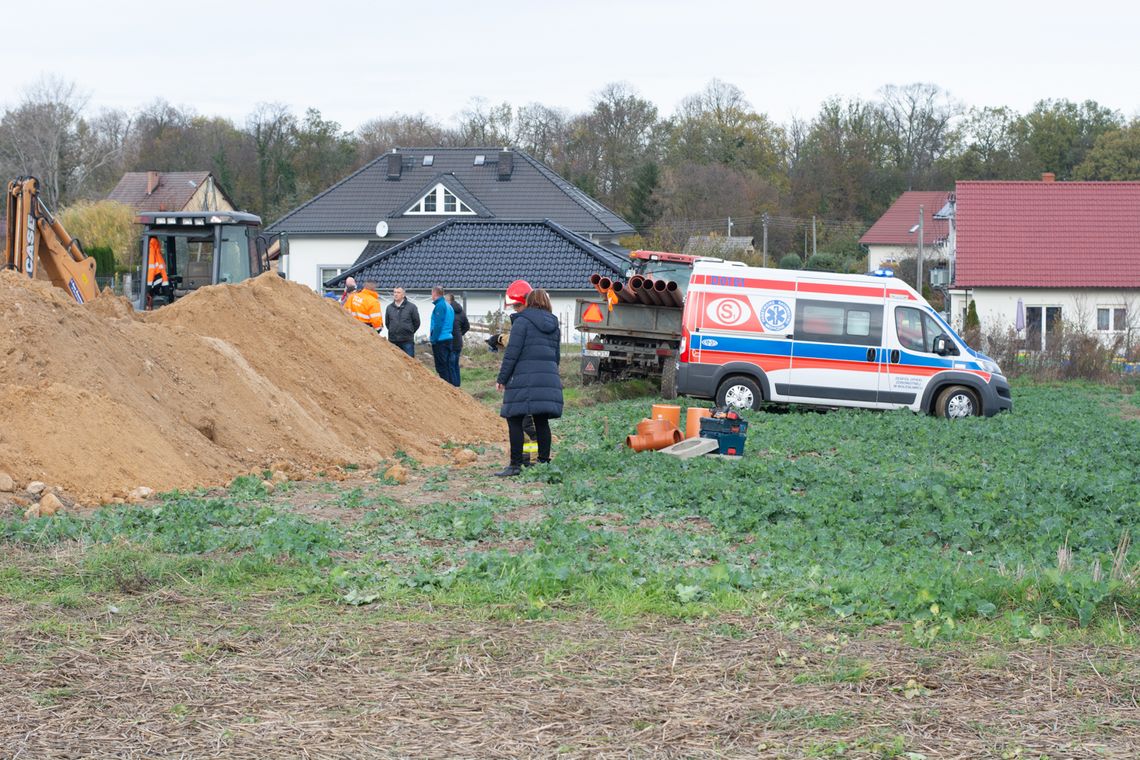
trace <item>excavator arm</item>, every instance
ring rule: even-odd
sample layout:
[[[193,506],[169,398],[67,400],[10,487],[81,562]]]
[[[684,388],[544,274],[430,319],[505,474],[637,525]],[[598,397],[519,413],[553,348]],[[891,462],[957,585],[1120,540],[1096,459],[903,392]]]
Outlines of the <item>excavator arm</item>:
[[[39,181],[33,177],[21,177],[8,184],[6,200],[7,208],[7,229],[3,268],[19,270],[34,279],[38,265],[42,265],[46,274],[54,285],[69,292],[77,302],[83,303],[97,297],[98,289],[95,277],[96,259],[86,256],[78,239],[72,238],[39,197]]]

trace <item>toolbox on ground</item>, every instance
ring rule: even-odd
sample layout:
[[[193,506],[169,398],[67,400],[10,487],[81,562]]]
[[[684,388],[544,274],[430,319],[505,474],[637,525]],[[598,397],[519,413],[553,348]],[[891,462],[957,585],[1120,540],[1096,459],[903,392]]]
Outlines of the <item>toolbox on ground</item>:
[[[734,412],[719,412],[710,417],[700,419],[700,437],[717,440],[719,448],[719,453],[723,455],[742,456],[744,451],[748,422]]]

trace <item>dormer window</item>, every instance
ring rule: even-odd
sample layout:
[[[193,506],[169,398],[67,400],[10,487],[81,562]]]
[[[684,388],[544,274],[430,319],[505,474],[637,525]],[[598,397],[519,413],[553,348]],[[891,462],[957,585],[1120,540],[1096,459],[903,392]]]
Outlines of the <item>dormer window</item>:
[[[441,183],[430,190],[415,204],[405,213],[409,215],[472,215],[476,213]]]

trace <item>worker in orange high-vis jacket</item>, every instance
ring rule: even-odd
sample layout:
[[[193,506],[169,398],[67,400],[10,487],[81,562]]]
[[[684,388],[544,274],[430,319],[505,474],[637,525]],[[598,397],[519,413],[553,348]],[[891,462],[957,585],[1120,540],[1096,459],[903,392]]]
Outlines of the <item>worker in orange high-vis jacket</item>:
[[[344,304],[344,308],[356,319],[370,326],[378,333],[383,329],[383,310],[376,289],[376,283],[370,281],[365,283],[360,289],[349,295]]]

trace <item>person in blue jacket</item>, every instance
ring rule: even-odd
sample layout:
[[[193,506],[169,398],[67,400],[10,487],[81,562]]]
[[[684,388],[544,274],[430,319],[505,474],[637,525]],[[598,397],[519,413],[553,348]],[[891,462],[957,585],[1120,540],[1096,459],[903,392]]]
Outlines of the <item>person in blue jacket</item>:
[[[434,304],[430,320],[430,330],[429,335],[435,367],[438,375],[448,382],[452,382],[451,369],[451,360],[454,314],[453,310],[444,297],[445,291],[443,287],[437,285],[432,288],[431,299]]]
[[[553,314],[549,297],[545,290],[533,289],[523,282],[527,290],[524,308],[511,315],[512,325],[496,386],[504,395],[500,415],[507,419],[510,447],[510,462],[505,469],[495,474],[501,478],[519,475],[523,462],[524,422],[528,415],[532,417],[537,435],[539,463],[548,463],[551,458],[551,436],[549,420],[560,417],[563,410],[563,393],[559,372],[561,333],[559,321]]]

